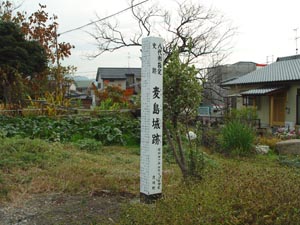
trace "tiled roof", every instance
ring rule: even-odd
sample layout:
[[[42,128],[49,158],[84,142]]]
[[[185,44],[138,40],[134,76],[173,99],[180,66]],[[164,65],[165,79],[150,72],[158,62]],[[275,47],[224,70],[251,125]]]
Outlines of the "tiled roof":
[[[140,78],[141,76],[141,68],[125,68],[107,67],[99,67],[97,72],[97,76],[96,78],[97,82],[100,78],[103,79],[126,79],[126,75],[133,74],[137,77]]]
[[[300,80],[300,55],[296,55],[294,56],[284,57],[280,58],[275,62],[263,68],[259,69],[256,70],[238,78],[234,80],[229,81],[222,84],[224,86],[228,86],[237,84],[241,85],[246,84],[252,84],[272,82],[289,81],[295,81]]]
[[[264,88],[252,89],[239,93],[242,95],[263,95],[279,90],[283,88],[281,87],[273,87],[271,88]]]

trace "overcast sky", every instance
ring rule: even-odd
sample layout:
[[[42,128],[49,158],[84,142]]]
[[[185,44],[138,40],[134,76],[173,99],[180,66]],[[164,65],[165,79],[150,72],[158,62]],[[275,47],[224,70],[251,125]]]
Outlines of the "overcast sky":
[[[278,57],[296,54],[296,45],[295,38],[300,36],[300,1],[296,0],[274,1],[276,0],[253,0],[249,1],[235,0],[200,0],[200,2],[207,7],[212,7],[216,9],[228,19],[232,21],[232,24],[238,28],[238,33],[234,40],[232,52],[225,63],[234,63],[240,61],[252,61],[258,63],[263,63],[270,62]],[[46,11],[50,14],[58,15],[59,33],[81,26],[97,19],[96,14],[102,17],[110,15],[128,7],[128,0],[24,0],[20,10],[31,12],[38,9],[38,3],[47,5]],[[91,37],[84,31],[91,31],[95,28],[91,26],[92,27],[62,35],[58,40],[69,42],[75,46],[71,56],[64,64],[73,65],[77,67],[77,71],[75,75],[87,76],[91,78],[95,78],[98,67],[137,67],[141,66],[139,49],[134,49],[126,48],[114,53],[106,53],[97,58],[89,61],[86,56],[97,50],[95,43]],[[129,32],[132,27],[131,22],[126,23],[127,19],[131,17],[130,11],[118,16],[119,21],[125,21],[125,25]],[[166,5],[173,0],[160,0]],[[146,4],[150,4],[158,0],[149,0]],[[299,28],[297,36],[295,28]],[[298,43],[300,49],[300,37]],[[22,1],[15,0],[17,3]]]

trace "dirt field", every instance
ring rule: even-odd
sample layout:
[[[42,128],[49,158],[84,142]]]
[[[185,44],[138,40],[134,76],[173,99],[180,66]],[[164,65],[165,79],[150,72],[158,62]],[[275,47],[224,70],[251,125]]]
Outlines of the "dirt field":
[[[134,196],[131,196],[127,194],[115,195],[105,191],[101,191],[101,192],[88,195],[79,195],[71,196],[64,194],[36,195],[22,202],[16,204],[0,205],[0,225],[76,225],[111,224],[117,224],[120,216],[120,209],[122,204],[132,201],[138,201],[139,199]]]

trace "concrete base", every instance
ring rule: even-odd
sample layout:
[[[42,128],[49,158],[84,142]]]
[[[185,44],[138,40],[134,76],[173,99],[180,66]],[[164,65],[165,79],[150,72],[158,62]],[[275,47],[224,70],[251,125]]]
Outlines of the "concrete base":
[[[140,193],[140,202],[143,203],[149,204],[156,203],[154,202],[162,197],[162,194],[161,193],[149,195],[143,194],[145,193]]]
[[[290,139],[292,140],[287,140],[279,142],[276,144],[275,149],[279,154],[289,154],[300,155],[300,139]]]

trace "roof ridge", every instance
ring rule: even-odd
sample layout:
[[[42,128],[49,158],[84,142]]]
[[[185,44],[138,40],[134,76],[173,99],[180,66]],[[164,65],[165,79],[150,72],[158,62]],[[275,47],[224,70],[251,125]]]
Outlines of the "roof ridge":
[[[276,62],[281,61],[292,60],[296,59],[300,59],[300,55],[298,54],[299,55],[294,55],[282,57],[278,57],[276,61]]]

